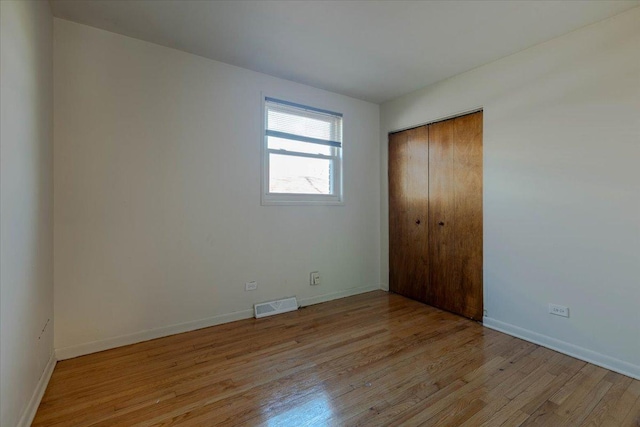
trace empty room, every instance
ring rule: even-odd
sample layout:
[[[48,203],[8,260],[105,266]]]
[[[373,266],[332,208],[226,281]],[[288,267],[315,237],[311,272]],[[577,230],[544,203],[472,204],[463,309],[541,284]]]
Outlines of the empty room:
[[[48,426],[640,426],[640,0],[388,1],[0,0],[0,427]]]

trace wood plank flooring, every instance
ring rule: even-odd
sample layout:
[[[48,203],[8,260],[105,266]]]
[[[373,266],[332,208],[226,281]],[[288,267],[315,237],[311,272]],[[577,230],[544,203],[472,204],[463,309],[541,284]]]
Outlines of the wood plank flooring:
[[[395,425],[420,426],[640,426],[640,382],[607,370],[481,326],[480,324],[396,295],[379,291],[337,300],[269,318],[245,320],[110,350],[58,363],[34,421],[33,426],[302,426],[308,425],[365,426]]]

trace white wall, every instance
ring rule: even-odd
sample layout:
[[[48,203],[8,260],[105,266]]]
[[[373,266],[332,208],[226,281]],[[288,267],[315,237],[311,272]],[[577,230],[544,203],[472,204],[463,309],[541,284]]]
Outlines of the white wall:
[[[481,67],[382,105],[381,110],[381,160],[382,170],[381,237],[381,282],[388,283],[388,241],[387,132],[431,121],[477,107],[484,107],[484,250],[485,324],[517,334],[624,372],[640,377],[640,118],[640,7]],[[548,315],[547,304],[551,302],[570,306],[570,319]]]
[[[89,27],[54,19],[55,154],[55,345],[58,356],[63,358],[160,335],[247,316],[254,303],[295,294],[306,303],[379,288],[380,205],[379,106]],[[270,95],[344,113],[345,206],[260,206],[261,90]],[[322,285],[309,287],[309,272],[320,270]],[[258,280],[258,291],[244,293],[244,282]]]
[[[29,422],[42,391],[38,386],[53,349],[53,326],[51,322],[42,330],[49,319],[53,320],[53,211],[52,82],[52,17],[48,2],[2,1],[0,5],[1,26],[0,39],[0,300],[0,425],[9,427]]]

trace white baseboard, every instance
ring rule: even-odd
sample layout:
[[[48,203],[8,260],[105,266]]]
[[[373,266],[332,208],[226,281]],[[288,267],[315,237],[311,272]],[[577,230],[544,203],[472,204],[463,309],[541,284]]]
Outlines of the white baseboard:
[[[27,406],[17,425],[19,427],[29,427],[33,421],[54,369],[57,361],[53,353],[52,353],[42,374]]]
[[[593,364],[630,377],[640,380],[640,366],[627,362],[572,344],[526,329],[490,318],[484,317],[483,322],[484,326],[525,340]]]
[[[373,291],[380,290],[380,286],[367,286],[365,287],[359,287],[331,293],[307,298],[302,298],[298,299],[300,306],[307,306],[321,303],[333,300],[351,296],[364,293]]]
[[[164,327],[141,331],[131,334],[110,338],[62,348],[55,349],[55,353],[57,360],[64,360],[110,349],[186,332],[253,317],[253,310],[249,309],[241,311],[219,315],[204,319],[177,324]]]
[[[142,331],[135,333],[77,345],[55,349],[55,356],[57,360],[63,360],[81,356],[118,347],[146,341],[226,323],[253,317],[254,313],[253,309],[249,309],[236,312],[214,316],[209,318],[148,330]],[[373,287],[361,287],[308,298],[299,299],[300,305],[310,305],[380,289],[375,286]]]

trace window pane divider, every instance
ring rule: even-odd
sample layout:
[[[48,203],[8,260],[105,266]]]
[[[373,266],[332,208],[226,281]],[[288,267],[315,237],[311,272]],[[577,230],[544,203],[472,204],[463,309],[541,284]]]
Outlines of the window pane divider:
[[[266,135],[283,139],[295,140],[297,141],[310,143],[329,146],[336,147],[341,147],[341,143],[339,141],[327,140],[299,135],[278,131],[271,130],[266,130]]]
[[[311,200],[315,200],[319,201],[324,200],[331,200],[338,199],[339,196],[332,194],[326,194],[304,193],[288,193],[268,192],[267,195],[278,196],[293,196],[293,198],[307,198]]]
[[[284,150],[276,149],[267,149],[268,154],[274,154],[291,156],[296,157],[304,157],[308,158],[323,159],[332,160],[337,158],[337,156],[317,154],[304,153],[300,152]]]

